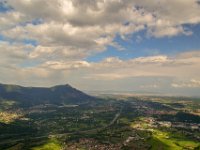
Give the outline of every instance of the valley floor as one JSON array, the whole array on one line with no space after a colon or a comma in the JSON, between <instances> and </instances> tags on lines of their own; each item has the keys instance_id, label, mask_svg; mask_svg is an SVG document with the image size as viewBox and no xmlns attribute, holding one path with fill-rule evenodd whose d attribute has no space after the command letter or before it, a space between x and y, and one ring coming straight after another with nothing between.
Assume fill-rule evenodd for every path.
<instances>
[{"instance_id":1,"label":"valley floor","mask_svg":"<svg viewBox=\"0 0 200 150\"><path fill-rule=\"evenodd\" d=\"M105 97L91 103L85 103L73 105L55 105L51 104L39 105L27 108L17 107L13 101L6 101L1 100L0 105L0 149L3 150L84 150L155 150L200 150L200 101L198 100L168 97Z\"/></svg>"}]
</instances>

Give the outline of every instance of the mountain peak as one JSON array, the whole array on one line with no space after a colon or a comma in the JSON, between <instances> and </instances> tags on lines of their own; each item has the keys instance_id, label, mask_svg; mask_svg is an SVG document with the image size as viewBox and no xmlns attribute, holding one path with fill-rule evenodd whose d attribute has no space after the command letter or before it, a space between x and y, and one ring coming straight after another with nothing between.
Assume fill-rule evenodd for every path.
<instances>
[{"instance_id":1,"label":"mountain peak","mask_svg":"<svg viewBox=\"0 0 200 150\"><path fill-rule=\"evenodd\" d=\"M62 85L56 85L52 87L51 88L51 89L64 88L70 88L75 89L69 84L64 84Z\"/></svg>"}]
</instances>

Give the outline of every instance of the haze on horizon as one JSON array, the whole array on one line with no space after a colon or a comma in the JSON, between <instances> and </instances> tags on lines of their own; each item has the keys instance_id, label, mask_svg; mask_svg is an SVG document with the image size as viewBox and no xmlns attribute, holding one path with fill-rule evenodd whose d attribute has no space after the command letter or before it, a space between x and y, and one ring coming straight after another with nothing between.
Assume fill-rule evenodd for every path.
<instances>
[{"instance_id":1,"label":"haze on horizon","mask_svg":"<svg viewBox=\"0 0 200 150\"><path fill-rule=\"evenodd\" d=\"M13 84L17 84L27 86L49 86L68 83L82 90L89 91L136 91L158 93L191 96L200 96L200 8L200 0L106 0L4 0L0 0L0 83Z\"/></svg>"}]
</instances>

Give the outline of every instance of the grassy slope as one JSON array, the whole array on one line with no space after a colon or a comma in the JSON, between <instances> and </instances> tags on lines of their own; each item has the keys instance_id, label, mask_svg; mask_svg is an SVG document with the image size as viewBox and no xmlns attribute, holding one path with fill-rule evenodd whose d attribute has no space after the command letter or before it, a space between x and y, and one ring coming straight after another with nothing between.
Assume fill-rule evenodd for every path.
<instances>
[{"instance_id":1,"label":"grassy slope","mask_svg":"<svg viewBox=\"0 0 200 150\"><path fill-rule=\"evenodd\" d=\"M61 148L61 144L55 139L50 139L48 142L41 146L38 146L31 149L33 150L60 150Z\"/></svg>"},{"instance_id":2,"label":"grassy slope","mask_svg":"<svg viewBox=\"0 0 200 150\"><path fill-rule=\"evenodd\" d=\"M153 147L152 146L152 150L156 150L160 147L161 149L168 150L175 150L190 149L194 149L199 146L200 146L200 144L194 141L184 138L184 137L177 134L173 134L175 135L169 133L158 130L154 130L152 138L148 141Z\"/></svg>"}]
</instances>

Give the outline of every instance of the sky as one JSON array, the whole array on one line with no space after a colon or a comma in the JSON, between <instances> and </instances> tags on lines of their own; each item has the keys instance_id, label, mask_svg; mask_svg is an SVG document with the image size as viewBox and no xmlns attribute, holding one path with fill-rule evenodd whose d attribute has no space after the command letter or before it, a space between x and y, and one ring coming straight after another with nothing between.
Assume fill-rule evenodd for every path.
<instances>
[{"instance_id":1,"label":"sky","mask_svg":"<svg viewBox=\"0 0 200 150\"><path fill-rule=\"evenodd\" d=\"M0 83L11 84L17 84L25 86L50 86L62 84L70 84L75 87L84 91L103 91L143 93L150 93L167 95L200 96L200 0L85 0L0 0Z\"/></svg>"}]
</instances>

